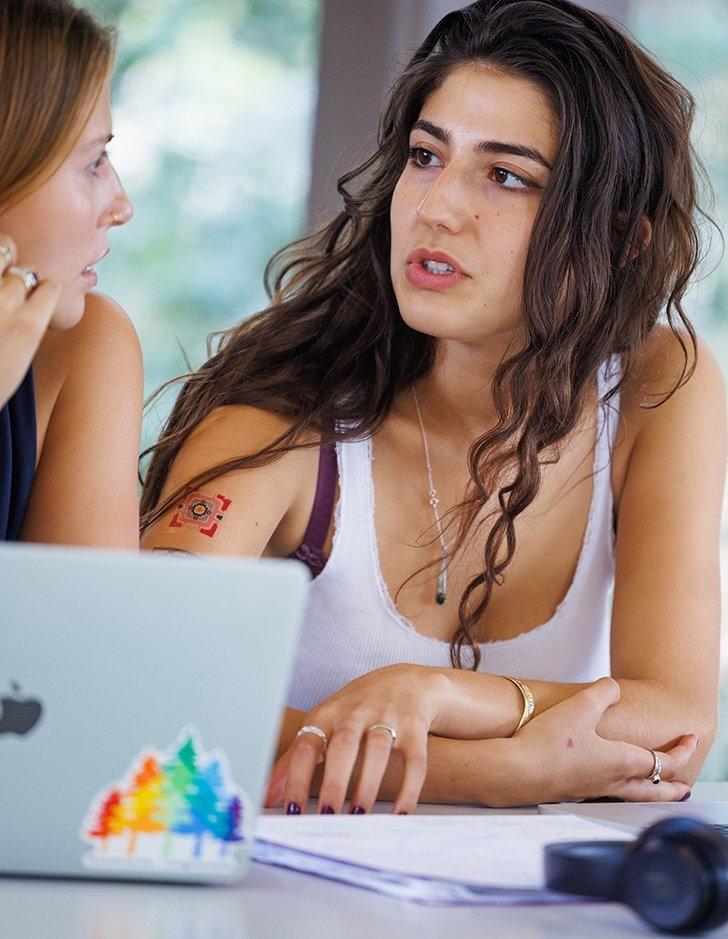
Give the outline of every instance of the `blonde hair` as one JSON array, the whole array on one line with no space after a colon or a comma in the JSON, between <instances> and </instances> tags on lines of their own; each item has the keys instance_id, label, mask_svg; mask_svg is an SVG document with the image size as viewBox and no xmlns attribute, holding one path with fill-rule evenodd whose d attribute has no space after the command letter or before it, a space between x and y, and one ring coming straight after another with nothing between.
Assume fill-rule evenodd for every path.
<instances>
[{"instance_id":1,"label":"blonde hair","mask_svg":"<svg viewBox=\"0 0 728 939\"><path fill-rule=\"evenodd\" d=\"M115 35L114 30L98 25L88 13L75 7L69 0L3 0L0 6L0 207L6 209L45 181L74 147L98 98L113 61Z\"/></svg>"}]
</instances>

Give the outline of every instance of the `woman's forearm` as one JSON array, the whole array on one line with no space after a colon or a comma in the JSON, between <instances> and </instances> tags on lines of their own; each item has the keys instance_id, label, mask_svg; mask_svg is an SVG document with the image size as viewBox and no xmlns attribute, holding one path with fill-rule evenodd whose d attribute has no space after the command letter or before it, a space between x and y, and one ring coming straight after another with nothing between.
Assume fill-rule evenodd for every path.
<instances>
[{"instance_id":1,"label":"woman's forearm","mask_svg":"<svg viewBox=\"0 0 728 939\"><path fill-rule=\"evenodd\" d=\"M696 778L713 740L716 727L716 701L702 688L699 693L680 693L674 688L645 679L616 679L620 687L621 695L619 702L607 710L598 727L598 733L608 739L624 741L650 749L668 750L682 734L697 733L702 742L688 768L691 784ZM441 672L448 686L444 694L445 705L438 716L437 733L442 736L466 740L510 736L517 725L523 710L523 698L515 685L499 676L442 668ZM534 696L536 716L583 690L588 684L544 682L523 678Z\"/></svg>"},{"instance_id":2,"label":"woman's forearm","mask_svg":"<svg viewBox=\"0 0 728 939\"><path fill-rule=\"evenodd\" d=\"M538 801L551 801L551 787L548 780L542 780L539 793L533 787L534 780L521 768L521 752L508 740L501 739L481 740L460 740L429 736L428 741L428 756L427 777L419 799L421 803L471 805L501 807L533 804ZM394 801L400 787L404 768L401 753L394 751L380 788L379 800Z\"/></svg>"}]
</instances>

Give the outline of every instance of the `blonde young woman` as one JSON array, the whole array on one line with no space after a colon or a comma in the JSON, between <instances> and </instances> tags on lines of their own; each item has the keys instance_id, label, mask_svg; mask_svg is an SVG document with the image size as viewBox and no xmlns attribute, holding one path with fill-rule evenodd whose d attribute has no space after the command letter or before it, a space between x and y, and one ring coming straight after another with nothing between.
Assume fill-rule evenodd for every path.
<instances>
[{"instance_id":1,"label":"blonde young woman","mask_svg":"<svg viewBox=\"0 0 728 939\"><path fill-rule=\"evenodd\" d=\"M108 87L113 55L113 36L66 0L4 0L0 8L0 343L0 539L126 547L136 547L138 518L136 475L142 389L140 348L134 331L124 312L110 298L91 292L96 284L95 266L109 251L109 230L130 220L132 208L105 150L113 134Z\"/></svg>"},{"instance_id":2,"label":"blonde young woman","mask_svg":"<svg viewBox=\"0 0 728 939\"><path fill-rule=\"evenodd\" d=\"M267 801L298 814L317 791L319 811L368 811L378 794L393 800L393 812L410 812L418 800L502 805L606 796L635 800L686 798L715 733L718 675L719 597L718 535L726 450L724 389L717 363L685 318L681 301L699 258L690 94L643 50L605 19L567 0L480 0L440 21L396 82L382 120L378 151L339 183L344 205L329 225L280 255L268 308L224 335L217 352L185 385L152 457L142 502L145 547L179 552L300 557L314 576Z\"/></svg>"}]
</instances>

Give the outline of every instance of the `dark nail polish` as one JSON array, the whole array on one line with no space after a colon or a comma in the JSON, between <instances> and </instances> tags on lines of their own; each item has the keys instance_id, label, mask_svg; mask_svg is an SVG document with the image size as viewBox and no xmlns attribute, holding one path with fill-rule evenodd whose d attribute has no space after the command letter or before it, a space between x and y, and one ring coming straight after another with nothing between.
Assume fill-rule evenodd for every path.
<instances>
[{"instance_id":1,"label":"dark nail polish","mask_svg":"<svg viewBox=\"0 0 728 939\"><path fill-rule=\"evenodd\" d=\"M286 810L286 814L291 815L296 815L301 814L301 809L299 804L293 801L288 803Z\"/></svg>"},{"instance_id":2,"label":"dark nail polish","mask_svg":"<svg viewBox=\"0 0 728 939\"><path fill-rule=\"evenodd\" d=\"M335 814L335 811L333 807L329 805L326 805L321 808L320 813L321 814Z\"/></svg>"},{"instance_id":3,"label":"dark nail polish","mask_svg":"<svg viewBox=\"0 0 728 939\"><path fill-rule=\"evenodd\" d=\"M360 805L352 806L350 813L355 815L360 814L365 814L366 810Z\"/></svg>"},{"instance_id":4,"label":"dark nail polish","mask_svg":"<svg viewBox=\"0 0 728 939\"><path fill-rule=\"evenodd\" d=\"M402 810L396 813L398 815L407 815L409 814L406 810Z\"/></svg>"},{"instance_id":5,"label":"dark nail polish","mask_svg":"<svg viewBox=\"0 0 728 939\"><path fill-rule=\"evenodd\" d=\"M685 793L685 795L681 798L680 802L684 802L689 800L691 796L691 791L689 791Z\"/></svg>"}]
</instances>

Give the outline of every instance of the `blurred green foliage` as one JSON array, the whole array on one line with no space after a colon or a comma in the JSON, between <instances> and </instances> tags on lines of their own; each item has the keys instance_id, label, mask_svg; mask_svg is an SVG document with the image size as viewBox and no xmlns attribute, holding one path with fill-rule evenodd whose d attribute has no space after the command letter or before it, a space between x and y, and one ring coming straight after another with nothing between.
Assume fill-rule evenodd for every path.
<instances>
[{"instance_id":1,"label":"blurred green foliage","mask_svg":"<svg viewBox=\"0 0 728 939\"><path fill-rule=\"evenodd\" d=\"M119 43L113 87L115 138L108 150L136 208L131 224L111 234L112 253L100 268L100 289L106 290L126 308L138 328L144 351L147 392L205 358L205 336L232 324L265 304L262 273L270 255L300 234L305 218L316 89L319 0L108 0L88 0L84 5L101 20L118 27ZM169 398L145 421L145 444L152 441L170 404Z\"/></svg>"}]
</instances>

